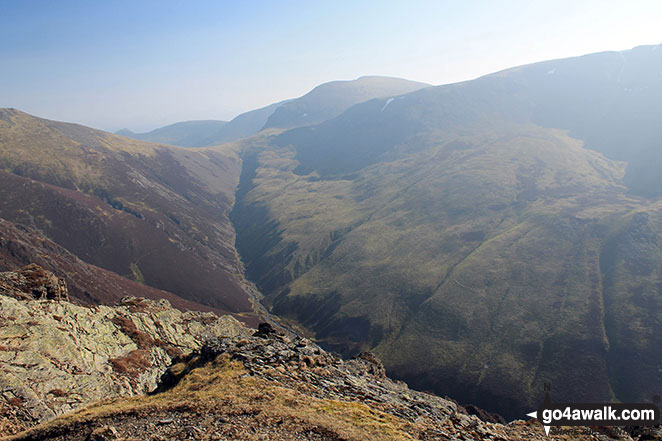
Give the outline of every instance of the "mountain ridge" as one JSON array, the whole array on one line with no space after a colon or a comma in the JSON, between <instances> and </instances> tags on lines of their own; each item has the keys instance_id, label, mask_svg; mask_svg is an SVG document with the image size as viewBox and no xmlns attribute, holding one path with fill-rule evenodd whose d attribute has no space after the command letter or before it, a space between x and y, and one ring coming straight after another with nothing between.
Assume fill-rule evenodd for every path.
<instances>
[{"instance_id":1,"label":"mountain ridge","mask_svg":"<svg viewBox=\"0 0 662 441\"><path fill-rule=\"evenodd\" d=\"M385 96L398 95L431 85L398 78L379 76L364 76L353 80L342 80L323 83L300 97L285 100L257 109L243 113L221 125L216 125L211 129L203 126L203 130L192 128L192 123L200 123L201 121L180 122L154 130L148 133L138 134L123 129L115 134L141 139L188 147L200 147L233 142L254 135L263 130L273 128L282 129L315 124L338 115L351 105L370 99ZM179 139L163 133L179 128L190 131L180 135Z\"/></svg>"},{"instance_id":2,"label":"mountain ridge","mask_svg":"<svg viewBox=\"0 0 662 441\"><path fill-rule=\"evenodd\" d=\"M183 285L154 283L164 260L156 260L148 273L139 253L103 265L136 281L144 272L145 282L197 301L241 314L249 312L249 300L228 306L241 295L243 269L265 294L264 304L325 346L349 356L367 349L377 352L391 373L420 389L430 389L514 418L540 401L544 383L552 382L558 400L646 401L651 387L662 386L662 375L656 370L662 344L659 290L662 267L658 251L662 240L662 182L657 171L660 128L655 117L662 113L662 56L650 46L622 52L608 52L517 67L458 84L429 87L408 93L365 100L316 125L288 129L272 128L229 145L208 149L188 149L122 140L77 126L49 122L31 126L24 115L0 113L0 179L5 189L21 189L18 194L3 193L0 215L53 236L67 232L52 211L20 205L31 198L46 209L53 198L70 217L107 228L93 212L130 224L130 238L141 228L138 239L158 233L165 250L179 242L177 262L211 257L225 273L220 285L237 288L224 299L198 279L193 295ZM7 139L7 121L22 117L26 128L47 135L42 138ZM291 102L292 111L276 125L300 124L301 109ZM149 202L134 198L143 191L139 182L152 189ZM136 177L126 186L108 177L113 175ZM76 253L88 257L66 237L57 238ZM195 272L170 263L180 278ZM42 154L48 149L72 153L54 158ZM268 117L267 110L261 113L247 125ZM84 155L95 168L76 160Z\"/></svg>"}]
</instances>

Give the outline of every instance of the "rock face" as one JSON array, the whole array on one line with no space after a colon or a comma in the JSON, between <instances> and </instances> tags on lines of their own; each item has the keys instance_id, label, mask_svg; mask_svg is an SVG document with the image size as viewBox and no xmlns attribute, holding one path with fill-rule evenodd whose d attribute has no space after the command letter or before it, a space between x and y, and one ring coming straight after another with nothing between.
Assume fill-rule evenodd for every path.
<instances>
[{"instance_id":1,"label":"rock face","mask_svg":"<svg viewBox=\"0 0 662 441\"><path fill-rule=\"evenodd\" d=\"M116 307L101 306L89 307L76 305L66 301L66 283L33 264L18 271L0 274L0 434L12 433L104 398L132 395L152 391L173 358L200 348L207 341L214 338L250 335L248 329L230 316L219 317L210 312L183 312L173 308L167 300L157 301L127 297Z\"/></svg>"},{"instance_id":2,"label":"rock face","mask_svg":"<svg viewBox=\"0 0 662 441\"><path fill-rule=\"evenodd\" d=\"M269 326L261 326L259 331L248 337L223 338L175 361L163 377L159 389L153 394L128 400L122 398L99 403L11 438L12 441L25 440L83 441L92 440L164 440L179 439L222 440L321 440L329 441L402 440L568 440L659 439L649 430L632 437L620 429L593 430L588 428L571 428L559 434L555 428L548 438L536 421L515 421L508 424L485 422L451 400L408 389L406 384L388 378L380 361L370 352L345 361L327 352L307 339L282 335Z\"/></svg>"},{"instance_id":3,"label":"rock face","mask_svg":"<svg viewBox=\"0 0 662 441\"><path fill-rule=\"evenodd\" d=\"M57 277L51 272L46 270L35 264L30 264L16 271L0 273L0 290L21 299L53 300L60 301L69 299L66 281Z\"/></svg>"}]
</instances>

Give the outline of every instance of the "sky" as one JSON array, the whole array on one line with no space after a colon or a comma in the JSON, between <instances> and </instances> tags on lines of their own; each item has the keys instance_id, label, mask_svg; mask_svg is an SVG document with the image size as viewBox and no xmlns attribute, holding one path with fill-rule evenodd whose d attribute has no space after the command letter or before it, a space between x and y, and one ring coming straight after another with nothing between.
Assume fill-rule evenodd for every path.
<instances>
[{"instance_id":1,"label":"sky","mask_svg":"<svg viewBox=\"0 0 662 441\"><path fill-rule=\"evenodd\" d=\"M662 44L662 4L659 0L623 1L600 0L506 1L417 1L413 0L343 1L279 1L71 0L0 0L0 107L13 107L35 115L112 131L124 128L142 132L177 121L200 119L228 120L240 113L304 94L321 83L373 75L400 77L436 85L462 81L517 65L608 50L624 50L643 44Z\"/></svg>"}]
</instances>

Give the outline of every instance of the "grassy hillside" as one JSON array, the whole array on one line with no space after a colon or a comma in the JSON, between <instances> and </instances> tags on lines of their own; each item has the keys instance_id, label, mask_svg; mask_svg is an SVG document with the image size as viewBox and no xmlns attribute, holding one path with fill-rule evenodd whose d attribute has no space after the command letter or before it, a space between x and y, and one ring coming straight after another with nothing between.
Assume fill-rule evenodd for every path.
<instances>
[{"instance_id":1,"label":"grassy hillside","mask_svg":"<svg viewBox=\"0 0 662 441\"><path fill-rule=\"evenodd\" d=\"M233 312L251 311L239 274L241 270L234 248L234 231L228 217L240 166L235 159L216 150L199 150L178 148L137 141L76 125L43 120L15 110L6 109L0 112L0 217L32 227L87 262L156 288L171 292L183 298Z\"/></svg>"},{"instance_id":2,"label":"grassy hillside","mask_svg":"<svg viewBox=\"0 0 662 441\"><path fill-rule=\"evenodd\" d=\"M627 53L610 53L527 66L465 83L424 89L393 99L368 100L319 125L287 131L244 152L244 167L233 217L238 233L237 243L251 278L265 291L274 311L292 319L333 349L348 354L370 347L379 353L391 373L415 385L515 417L540 402L544 382L552 382L555 399L577 401L648 401L651 390L662 388L662 374L657 372L662 314L658 300L661 265L660 201L649 196L662 190L653 171L657 156L643 140L660 129L651 121L662 98L659 78L645 74L659 63L661 52L641 47ZM617 125L620 102L641 119L625 118ZM643 90L634 100L624 88Z\"/></svg>"}]
</instances>

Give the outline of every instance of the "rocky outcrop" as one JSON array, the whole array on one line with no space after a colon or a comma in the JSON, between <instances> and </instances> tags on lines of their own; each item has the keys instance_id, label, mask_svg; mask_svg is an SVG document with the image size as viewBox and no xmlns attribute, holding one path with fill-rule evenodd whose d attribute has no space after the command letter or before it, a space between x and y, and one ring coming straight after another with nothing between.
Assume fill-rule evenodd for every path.
<instances>
[{"instance_id":1,"label":"rocky outcrop","mask_svg":"<svg viewBox=\"0 0 662 441\"><path fill-rule=\"evenodd\" d=\"M115 440L148 440L161 441L175 439L234 440L318 440L333 441L398 440L605 440L658 439L651 429L632 437L622 429L565 428L562 432L554 428L550 436L546 436L541 425L534 420L513 422L506 424L485 422L451 400L409 389L405 383L391 380L386 376L381 362L371 353L364 353L350 360L344 360L325 351L308 339L281 334L270 326L264 325L250 337L221 338L186 356L179 357L164 375L156 393L130 400L120 399L100 403L12 438L13 441L42 440L60 441Z\"/></svg>"},{"instance_id":2,"label":"rocky outcrop","mask_svg":"<svg viewBox=\"0 0 662 441\"><path fill-rule=\"evenodd\" d=\"M57 277L51 272L46 270L35 264L30 264L16 271L4 272L0 273L0 292L22 299L53 300L60 301L69 299L66 281Z\"/></svg>"},{"instance_id":3,"label":"rocky outcrop","mask_svg":"<svg viewBox=\"0 0 662 441\"><path fill-rule=\"evenodd\" d=\"M117 307L102 306L86 307L59 300L66 298L66 285L55 276L33 265L16 272L0 274L0 379L0 433L13 433L101 399L145 393L152 390L173 359L200 348L206 341L221 337L234 337L250 335L250 331L231 316L219 317L210 312L185 312L172 308L167 300L157 301L127 297Z\"/></svg>"},{"instance_id":4,"label":"rocky outcrop","mask_svg":"<svg viewBox=\"0 0 662 441\"><path fill-rule=\"evenodd\" d=\"M17 271L0 274L0 434L16 434L12 440L76 441L201 439L362 441L367 440L511 440L528 439L629 440L658 439L657 428L629 432L616 428L601 429L575 428L546 437L541 425L533 420L508 422L473 406L462 407L450 399L412 390L404 382L391 380L376 355L366 351L347 361L318 347L314 342L263 322L253 331L230 316L217 316L210 312L185 312L172 308L169 302L127 296L116 306L79 306L66 301L66 283L35 264Z\"/></svg>"}]
</instances>

